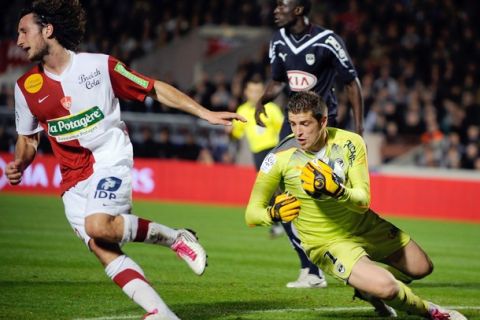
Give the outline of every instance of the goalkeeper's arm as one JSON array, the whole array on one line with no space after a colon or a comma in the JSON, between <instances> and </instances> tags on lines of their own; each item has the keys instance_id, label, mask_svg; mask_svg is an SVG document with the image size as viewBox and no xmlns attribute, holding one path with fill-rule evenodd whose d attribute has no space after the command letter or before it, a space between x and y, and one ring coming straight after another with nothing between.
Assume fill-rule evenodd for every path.
<instances>
[{"instance_id":1,"label":"goalkeeper's arm","mask_svg":"<svg viewBox=\"0 0 480 320\"><path fill-rule=\"evenodd\" d=\"M272 171L276 171L273 169L267 175L261 171L258 174L250 196L245 215L246 222L249 226L262 225L272 225L272 219L269 208L270 200L279 186L280 178L280 174Z\"/></svg>"},{"instance_id":2,"label":"goalkeeper's arm","mask_svg":"<svg viewBox=\"0 0 480 320\"><path fill-rule=\"evenodd\" d=\"M363 154L356 159L359 160L350 168L348 173L349 183L349 187L345 186L341 180L328 165L320 160L314 160L309 162L302 170L301 176L302 186L306 193L316 199L320 199L324 194L334 198L350 210L359 213L363 213L368 210L370 203L370 198L368 168Z\"/></svg>"}]
</instances>

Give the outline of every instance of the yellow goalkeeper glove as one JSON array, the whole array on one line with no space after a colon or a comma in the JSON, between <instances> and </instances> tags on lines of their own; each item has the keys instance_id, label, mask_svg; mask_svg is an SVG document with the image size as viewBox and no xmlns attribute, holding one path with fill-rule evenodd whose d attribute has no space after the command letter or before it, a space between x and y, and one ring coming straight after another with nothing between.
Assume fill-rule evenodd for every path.
<instances>
[{"instance_id":1,"label":"yellow goalkeeper glove","mask_svg":"<svg viewBox=\"0 0 480 320\"><path fill-rule=\"evenodd\" d=\"M317 159L308 162L302 169L300 177L302 181L302 186L306 193L314 198L319 199L322 194L337 198L344 194L345 189L341 182L341 179L335 174L330 166L321 160Z\"/></svg>"},{"instance_id":2,"label":"yellow goalkeeper glove","mask_svg":"<svg viewBox=\"0 0 480 320\"><path fill-rule=\"evenodd\" d=\"M274 204L267 209L272 221L276 222L277 221L289 222L295 219L299 215L300 209L300 201L294 196L286 192L276 196Z\"/></svg>"}]
</instances>

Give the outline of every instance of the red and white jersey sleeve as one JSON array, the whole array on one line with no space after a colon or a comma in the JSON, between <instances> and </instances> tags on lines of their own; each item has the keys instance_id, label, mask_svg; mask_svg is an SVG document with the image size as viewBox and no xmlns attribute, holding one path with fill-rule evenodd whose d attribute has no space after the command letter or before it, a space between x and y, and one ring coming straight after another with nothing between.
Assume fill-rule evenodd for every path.
<instances>
[{"instance_id":1,"label":"red and white jersey sleeve","mask_svg":"<svg viewBox=\"0 0 480 320\"><path fill-rule=\"evenodd\" d=\"M115 95L126 100L136 100L143 101L148 93L152 90L154 82L153 80L142 75L132 70L116 59L112 57L109 57L108 62L111 82Z\"/></svg>"},{"instance_id":2,"label":"red and white jersey sleeve","mask_svg":"<svg viewBox=\"0 0 480 320\"><path fill-rule=\"evenodd\" d=\"M87 178L97 169L119 165L119 164L133 166L133 149L125 125L121 120L119 98L142 101L153 88L154 81L131 70L117 60L107 55L84 53L71 53L70 63L61 75L51 74L39 64L18 79L15 92L16 104L16 118L17 132L23 135L35 133L43 129L47 134L54 153L59 162L62 175L62 191L67 190L78 182Z\"/></svg>"},{"instance_id":3,"label":"red and white jersey sleeve","mask_svg":"<svg viewBox=\"0 0 480 320\"><path fill-rule=\"evenodd\" d=\"M35 116L31 112L23 95L20 90L20 89L17 83L15 86L15 115L16 127L18 134L23 135L30 135L39 132L43 130Z\"/></svg>"}]
</instances>

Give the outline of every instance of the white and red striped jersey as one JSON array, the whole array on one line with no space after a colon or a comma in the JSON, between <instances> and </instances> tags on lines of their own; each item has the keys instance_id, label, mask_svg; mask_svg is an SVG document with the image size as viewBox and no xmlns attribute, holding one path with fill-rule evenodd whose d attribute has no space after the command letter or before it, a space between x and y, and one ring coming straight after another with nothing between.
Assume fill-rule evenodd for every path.
<instances>
[{"instance_id":1,"label":"white and red striped jersey","mask_svg":"<svg viewBox=\"0 0 480 320\"><path fill-rule=\"evenodd\" d=\"M134 72L113 57L101 54L77 53L70 52L70 63L61 75L52 74L38 65L34 67L17 80L15 91L16 128L19 135L30 135L43 130L47 133L55 156L59 162L62 176L61 188L63 193L78 182L87 178L97 169L121 164L133 166L132 146L124 124L120 117L120 107L118 98L143 101L145 97L153 88L154 80Z\"/></svg>"}]
</instances>

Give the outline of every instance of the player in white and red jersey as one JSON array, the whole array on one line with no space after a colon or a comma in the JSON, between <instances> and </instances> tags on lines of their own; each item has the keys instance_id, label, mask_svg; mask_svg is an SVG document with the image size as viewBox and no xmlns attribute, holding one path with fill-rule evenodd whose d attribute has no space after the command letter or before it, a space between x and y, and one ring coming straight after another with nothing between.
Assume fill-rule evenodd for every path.
<instances>
[{"instance_id":1,"label":"player in white and red jersey","mask_svg":"<svg viewBox=\"0 0 480 320\"><path fill-rule=\"evenodd\" d=\"M143 101L147 95L168 106L188 112L215 124L229 125L233 119L244 120L241 116L227 112L212 112L206 109L184 94L166 83L146 77L131 70L121 62L108 55L74 52L81 40L85 27L85 13L78 0L39 0L22 12L18 27L18 46L24 50L30 60L40 62L17 80L15 88L15 108L18 137L15 153L15 160L6 166L6 175L12 185L20 183L24 171L34 159L39 140L39 131L46 131L55 156L59 160L62 177L61 189L66 215L73 229L105 267L106 273L127 295L148 312L146 319L178 319L147 281L141 268L121 251L121 244L132 241L158 244L169 247L190 266L196 274L201 275L206 267L206 252L198 242L194 233L186 229L176 230L131 214L131 171L133 164L132 146L124 124L120 118L119 98Z\"/></svg>"}]
</instances>

